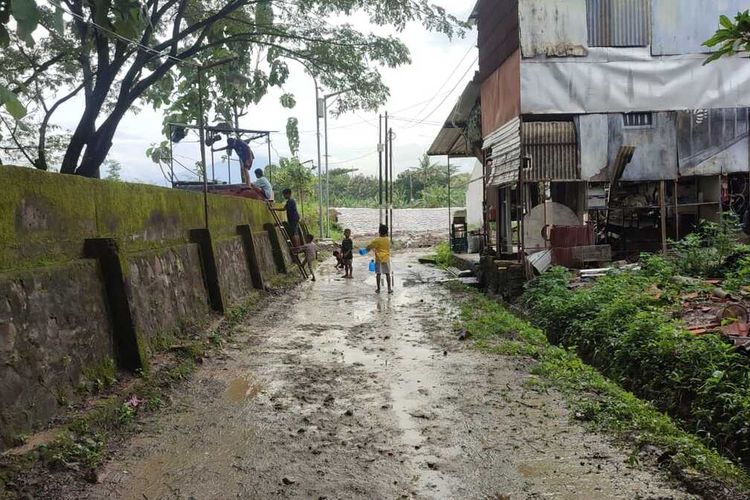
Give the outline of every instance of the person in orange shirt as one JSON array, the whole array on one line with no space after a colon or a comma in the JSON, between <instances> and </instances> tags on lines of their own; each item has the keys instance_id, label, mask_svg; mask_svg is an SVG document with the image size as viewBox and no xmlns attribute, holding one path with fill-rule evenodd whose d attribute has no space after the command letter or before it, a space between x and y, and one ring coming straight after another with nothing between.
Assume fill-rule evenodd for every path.
<instances>
[{"instance_id":1,"label":"person in orange shirt","mask_svg":"<svg viewBox=\"0 0 750 500\"><path fill-rule=\"evenodd\" d=\"M381 274L385 274L388 291L389 294L393 294L391 270L391 253L390 240L388 236L388 227L381 224L379 228L379 236L370 242L366 248L369 251L374 251L375 256L376 274L376 280L377 284L376 293L380 293L381 289Z\"/></svg>"}]
</instances>

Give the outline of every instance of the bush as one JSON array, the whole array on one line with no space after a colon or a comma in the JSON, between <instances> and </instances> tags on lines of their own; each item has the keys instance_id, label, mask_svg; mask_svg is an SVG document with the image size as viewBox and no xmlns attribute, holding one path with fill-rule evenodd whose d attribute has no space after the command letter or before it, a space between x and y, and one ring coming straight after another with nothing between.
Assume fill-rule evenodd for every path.
<instances>
[{"instance_id":1,"label":"bush","mask_svg":"<svg viewBox=\"0 0 750 500\"><path fill-rule=\"evenodd\" d=\"M726 270L724 266L731 255L744 250L738 243L741 227L736 216L725 213L720 223L701 221L697 231L688 235L679 241L671 242L675 255L675 264L678 272L688 276L711 277L721 277Z\"/></svg>"},{"instance_id":2,"label":"bush","mask_svg":"<svg viewBox=\"0 0 750 500\"><path fill-rule=\"evenodd\" d=\"M555 269L530 284L522 299L536 325L544 329L551 341L576 349L581 357L628 390L652 402L659 408L680 420L688 430L704 437L729 455L738 457L745 465L750 465L750 363L747 357L736 352L734 347L716 335L693 336L674 317L680 290L671 280L670 263L657 257L645 259L643 272L611 274L602 278L592 286L572 290L568 287L570 275L565 270Z\"/></svg>"}]
</instances>

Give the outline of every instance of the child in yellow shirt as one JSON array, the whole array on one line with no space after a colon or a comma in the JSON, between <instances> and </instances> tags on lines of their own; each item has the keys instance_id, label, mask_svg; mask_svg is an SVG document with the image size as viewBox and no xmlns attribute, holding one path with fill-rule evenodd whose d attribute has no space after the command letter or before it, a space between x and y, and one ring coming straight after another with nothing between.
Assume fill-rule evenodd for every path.
<instances>
[{"instance_id":1,"label":"child in yellow shirt","mask_svg":"<svg viewBox=\"0 0 750 500\"><path fill-rule=\"evenodd\" d=\"M380 293L381 289L381 274L385 274L389 294L393 294L391 274L390 241L388 234L388 227L381 224L379 228L379 236L370 242L366 248L369 251L374 251L375 257L377 286L376 293Z\"/></svg>"}]
</instances>

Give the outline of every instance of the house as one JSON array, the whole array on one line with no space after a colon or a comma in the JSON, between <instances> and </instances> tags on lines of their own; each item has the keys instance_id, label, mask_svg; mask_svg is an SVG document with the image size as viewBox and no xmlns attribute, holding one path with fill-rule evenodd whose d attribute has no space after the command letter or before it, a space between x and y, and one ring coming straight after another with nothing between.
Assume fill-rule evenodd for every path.
<instances>
[{"instance_id":1,"label":"house","mask_svg":"<svg viewBox=\"0 0 750 500\"><path fill-rule=\"evenodd\" d=\"M664 248L668 239L677 239L694 230L700 219L716 220L726 211L746 218L750 187L750 145L748 139L748 108L750 104L750 62L745 58L726 58L705 66L707 49L701 44L716 31L719 15L732 15L747 8L746 1L730 0L479 0L472 15L478 30L479 70L431 147L430 154L477 157L484 163L486 230L498 254L527 255L549 247L548 225L568 225L574 216L578 224L594 225L597 242L608 244L620 255ZM479 108L480 131L472 130L472 112Z\"/></svg>"}]
</instances>

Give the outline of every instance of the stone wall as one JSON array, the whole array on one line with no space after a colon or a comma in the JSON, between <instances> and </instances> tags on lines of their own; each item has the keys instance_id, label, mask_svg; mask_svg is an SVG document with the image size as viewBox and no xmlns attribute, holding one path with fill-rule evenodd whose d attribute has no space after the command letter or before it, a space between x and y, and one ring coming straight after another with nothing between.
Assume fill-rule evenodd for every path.
<instances>
[{"instance_id":1,"label":"stone wall","mask_svg":"<svg viewBox=\"0 0 750 500\"><path fill-rule=\"evenodd\" d=\"M221 241L216 244L216 256L217 266L224 271L220 275L222 293L225 301L230 307L239 303L252 291L253 285L247 258L245 252L241 238L239 236Z\"/></svg>"},{"instance_id":2,"label":"stone wall","mask_svg":"<svg viewBox=\"0 0 750 500\"><path fill-rule=\"evenodd\" d=\"M168 339L204 322L211 312L207 292L202 273L198 246L193 243L171 247L161 251L151 251L127 256L127 274L125 281L131 311L137 331L141 334L148 350L153 351L161 339Z\"/></svg>"},{"instance_id":3,"label":"stone wall","mask_svg":"<svg viewBox=\"0 0 750 500\"><path fill-rule=\"evenodd\" d=\"M268 278L291 269L266 205L255 200L209 195L208 230L206 226L203 194L128 183L95 180L22 168L0 166L0 284L0 449L12 442L12 438L44 423L77 394L76 388L119 370L148 370L149 356L210 318L240 304L253 289L263 289Z\"/></svg>"},{"instance_id":4,"label":"stone wall","mask_svg":"<svg viewBox=\"0 0 750 500\"><path fill-rule=\"evenodd\" d=\"M99 270L95 261L75 261L61 265L9 274L0 273L0 433L6 442L14 436L28 431L35 423L46 421L68 402L77 399L79 386L99 377L114 377L113 345L109 324L105 294Z\"/></svg>"}]
</instances>

